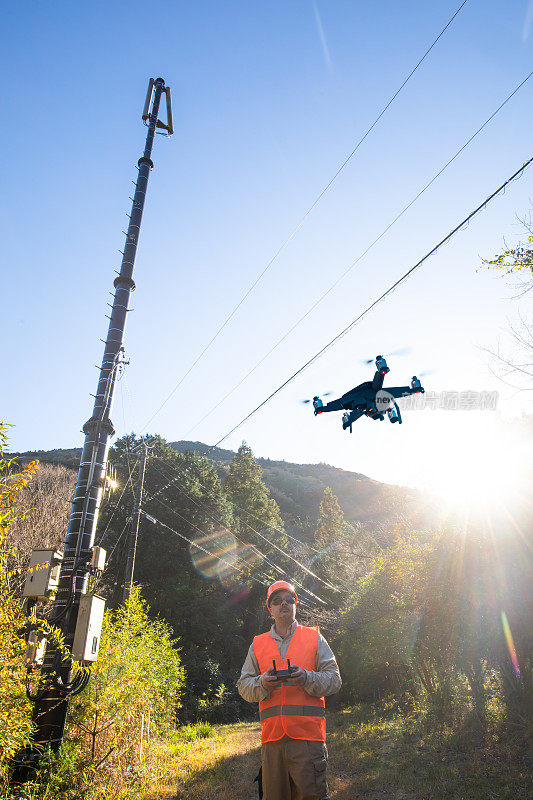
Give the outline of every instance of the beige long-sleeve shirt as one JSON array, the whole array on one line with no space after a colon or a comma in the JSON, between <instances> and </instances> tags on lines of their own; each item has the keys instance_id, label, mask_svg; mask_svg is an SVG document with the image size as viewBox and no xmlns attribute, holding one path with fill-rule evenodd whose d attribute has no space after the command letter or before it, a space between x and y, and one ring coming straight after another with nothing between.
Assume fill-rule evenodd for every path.
<instances>
[{"instance_id":1,"label":"beige long-sleeve shirt","mask_svg":"<svg viewBox=\"0 0 533 800\"><path fill-rule=\"evenodd\" d=\"M323 636L319 632L316 660L316 670L304 670L307 674L305 683L302 688L311 696L321 697L330 695L338 692L341 686L341 678L336 660L331 649ZM267 699L271 693L262 686L259 666L253 650L253 646L251 644L237 683L237 688L241 696L248 702L257 702ZM295 620L290 627L285 637L281 637L275 630L275 624L271 627L270 636L276 640L281 659L285 660L292 636L299 623Z\"/></svg>"}]
</instances>

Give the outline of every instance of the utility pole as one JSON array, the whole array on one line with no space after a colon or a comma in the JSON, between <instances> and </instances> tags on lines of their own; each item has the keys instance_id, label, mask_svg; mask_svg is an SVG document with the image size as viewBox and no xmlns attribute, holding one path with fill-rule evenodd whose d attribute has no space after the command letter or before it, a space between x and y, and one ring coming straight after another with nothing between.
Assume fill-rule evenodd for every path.
<instances>
[{"instance_id":1,"label":"utility pole","mask_svg":"<svg viewBox=\"0 0 533 800\"><path fill-rule=\"evenodd\" d=\"M135 496L135 506L127 542L127 554L124 575L124 581L122 587L122 603L125 603L129 598L133 584L136 552L140 520L146 463L148 456L148 448L145 440L143 442L143 452L139 464L139 470L138 479Z\"/></svg>"},{"instance_id":2,"label":"utility pole","mask_svg":"<svg viewBox=\"0 0 533 800\"><path fill-rule=\"evenodd\" d=\"M138 163L138 174L120 271L114 281L115 292L92 415L83 427L85 437L59 578L54 607L48 622L61 629L68 652L72 652L81 598L87 591L95 533L106 472L108 449L114 429L110 418L117 372L122 359L124 330L131 293L134 289L133 272L149 175L153 165L151 158L156 128L163 128L170 136L173 131L169 88L161 77L150 81L142 117L148 128L144 152ZM41 677L35 699L33 719L35 727L34 741L37 747L25 755L26 766L35 758L39 747L48 746L57 753L62 741L69 696L81 690L88 681L80 678L81 673L73 674L72 659L62 660L62 654L49 642L41 669ZM167 124L158 119L162 93L166 94Z\"/></svg>"}]
</instances>

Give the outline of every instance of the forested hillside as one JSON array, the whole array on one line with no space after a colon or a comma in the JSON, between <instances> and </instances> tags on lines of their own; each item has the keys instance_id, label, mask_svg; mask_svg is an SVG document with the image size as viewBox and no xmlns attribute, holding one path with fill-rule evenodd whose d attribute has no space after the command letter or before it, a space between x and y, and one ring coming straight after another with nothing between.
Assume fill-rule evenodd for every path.
<instances>
[{"instance_id":1,"label":"forested hillside","mask_svg":"<svg viewBox=\"0 0 533 800\"><path fill-rule=\"evenodd\" d=\"M257 458L263 472L263 480L279 507L285 521L289 523L313 524L317 517L324 490L329 486L336 495L348 521L370 521L376 523L385 522L400 515L426 514L425 523L435 518L436 503L422 512L419 493L407 488L380 483L362 474L349 471L325 464L296 464L289 462ZM206 457L216 465L219 476L223 479L235 455L234 451L210 447L200 442L179 441L168 444L179 453L191 452ZM57 464L77 469L81 452L79 448L43 450L11 454L23 461L37 459L42 463Z\"/></svg>"}]
</instances>

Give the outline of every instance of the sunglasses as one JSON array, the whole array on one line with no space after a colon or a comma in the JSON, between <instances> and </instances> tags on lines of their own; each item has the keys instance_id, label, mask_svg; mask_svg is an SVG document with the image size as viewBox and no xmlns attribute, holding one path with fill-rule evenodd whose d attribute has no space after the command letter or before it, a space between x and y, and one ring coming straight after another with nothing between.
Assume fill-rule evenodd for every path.
<instances>
[{"instance_id":1,"label":"sunglasses","mask_svg":"<svg viewBox=\"0 0 533 800\"><path fill-rule=\"evenodd\" d=\"M271 605L280 605L284 601L288 604L295 604L296 602L295 598L292 596L288 596L290 597L274 597L270 602Z\"/></svg>"}]
</instances>

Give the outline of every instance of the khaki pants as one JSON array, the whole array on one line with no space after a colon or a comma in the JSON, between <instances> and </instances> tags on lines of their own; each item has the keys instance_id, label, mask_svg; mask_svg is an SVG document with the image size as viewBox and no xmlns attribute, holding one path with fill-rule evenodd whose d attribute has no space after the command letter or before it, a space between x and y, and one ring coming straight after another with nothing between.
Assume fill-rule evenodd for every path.
<instances>
[{"instance_id":1,"label":"khaki pants","mask_svg":"<svg viewBox=\"0 0 533 800\"><path fill-rule=\"evenodd\" d=\"M324 742L291 739L286 736L281 740L263 744L261 757L262 761L263 800L330 800L326 778L327 760L327 748Z\"/></svg>"}]
</instances>

